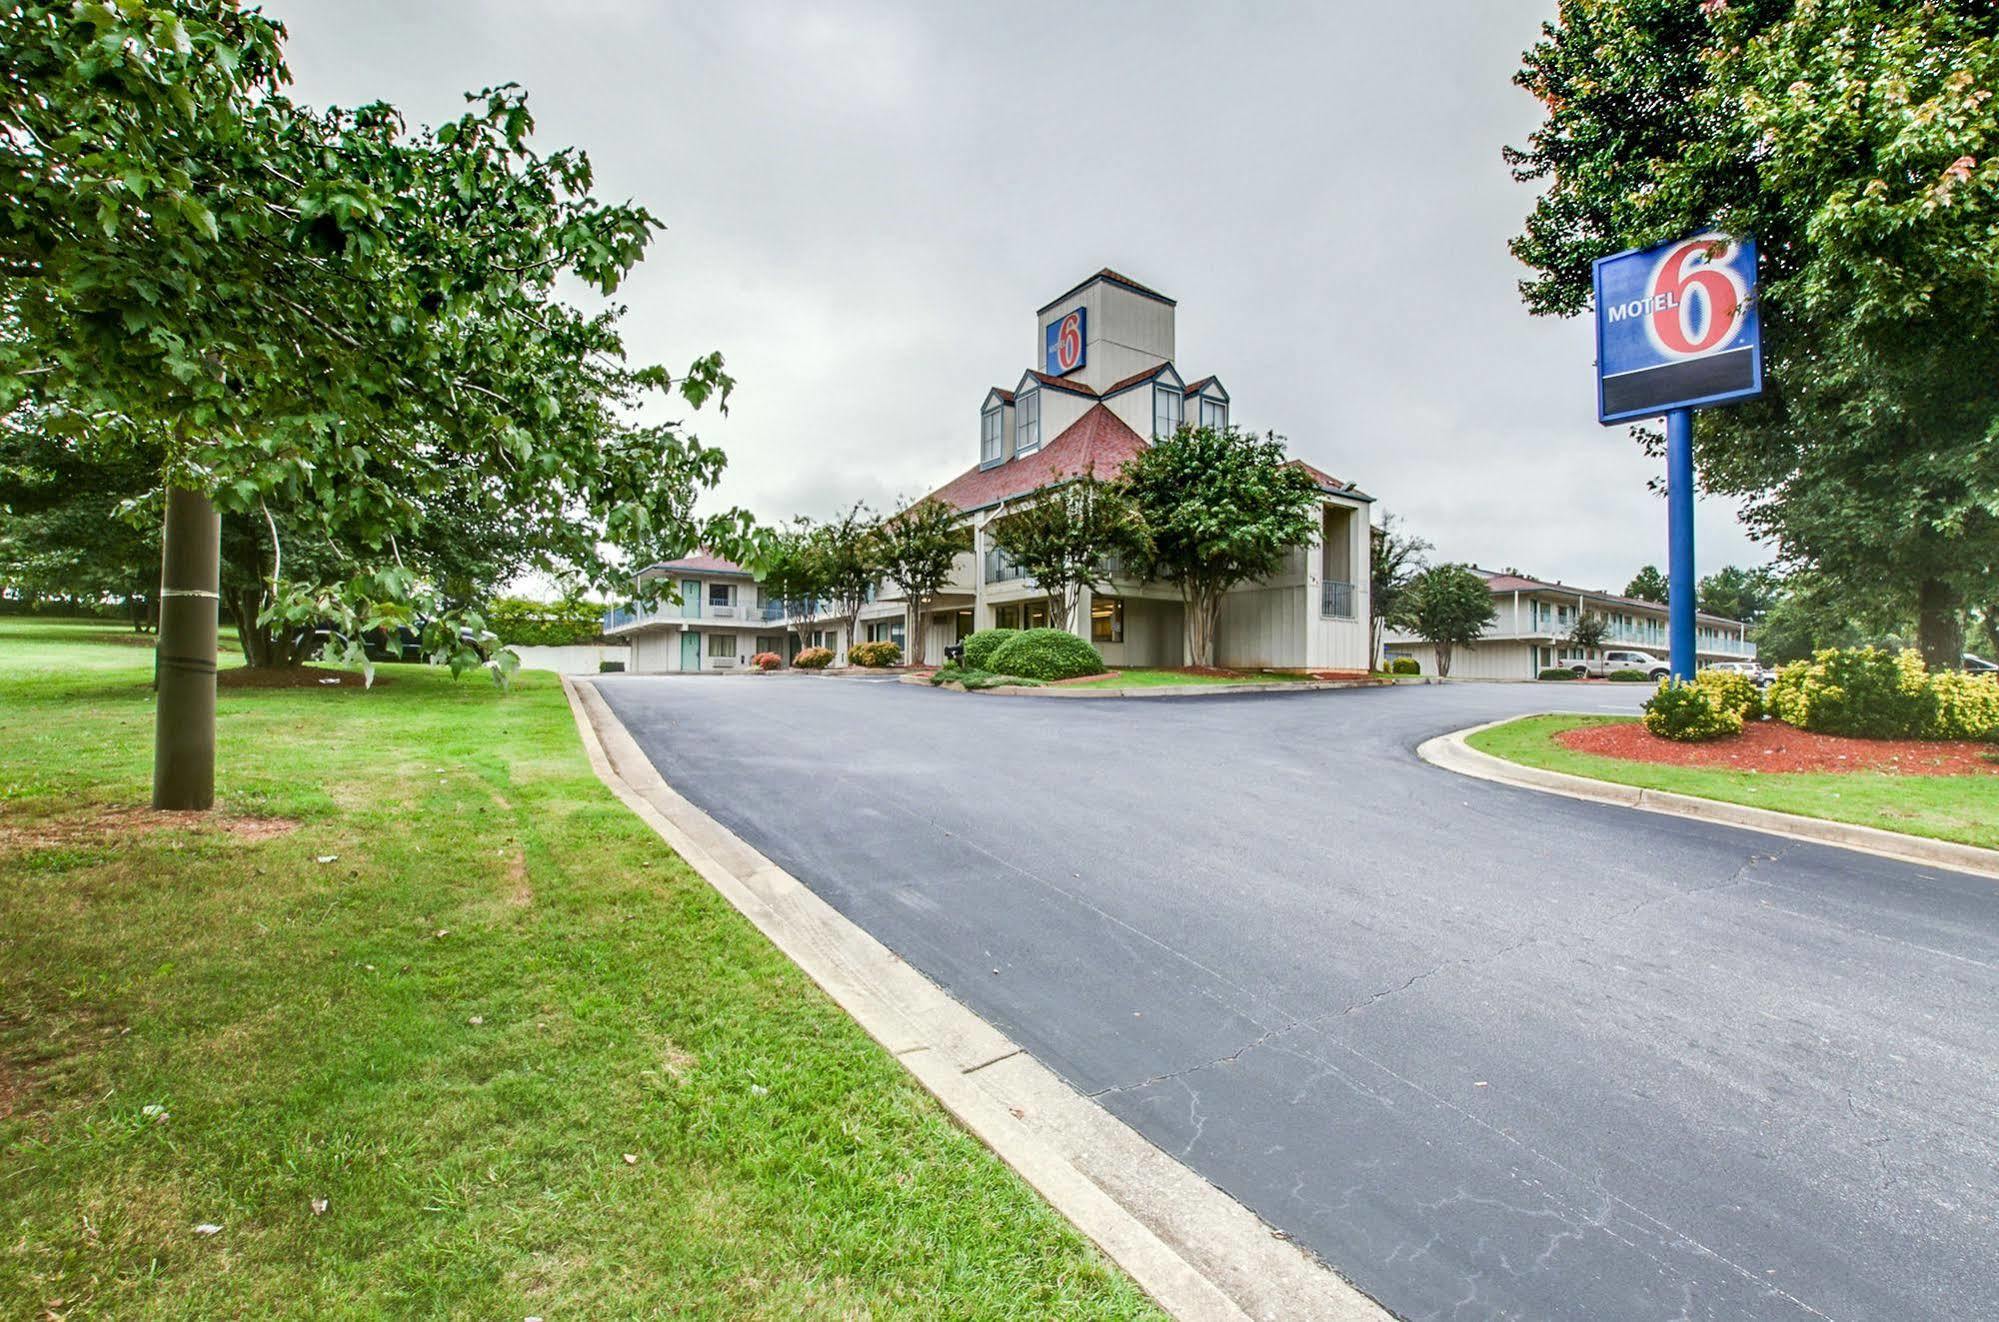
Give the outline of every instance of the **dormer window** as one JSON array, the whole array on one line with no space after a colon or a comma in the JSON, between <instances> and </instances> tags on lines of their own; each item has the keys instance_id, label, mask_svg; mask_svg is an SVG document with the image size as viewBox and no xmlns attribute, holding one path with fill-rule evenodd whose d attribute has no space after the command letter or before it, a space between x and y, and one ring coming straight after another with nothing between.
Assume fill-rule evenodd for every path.
<instances>
[{"instance_id":1,"label":"dormer window","mask_svg":"<svg viewBox=\"0 0 1999 1322\"><path fill-rule=\"evenodd\" d=\"M1199 407L1199 425L1204 428L1211 428L1217 430L1225 430L1228 424L1228 407L1226 402L1205 396L1200 396Z\"/></svg>"},{"instance_id":2,"label":"dormer window","mask_svg":"<svg viewBox=\"0 0 1999 1322\"><path fill-rule=\"evenodd\" d=\"M982 412L980 462L982 466L997 463L1002 456L1002 409L996 405Z\"/></svg>"},{"instance_id":3,"label":"dormer window","mask_svg":"<svg viewBox=\"0 0 1999 1322\"><path fill-rule=\"evenodd\" d=\"M1155 438L1171 437L1180 427L1182 418L1183 397L1179 389L1159 384L1154 391L1154 427L1153 434Z\"/></svg>"},{"instance_id":4,"label":"dormer window","mask_svg":"<svg viewBox=\"0 0 1999 1322\"><path fill-rule=\"evenodd\" d=\"M1038 391L1031 391L1017 396L1015 403L1015 456L1038 449L1041 443L1041 429Z\"/></svg>"}]
</instances>

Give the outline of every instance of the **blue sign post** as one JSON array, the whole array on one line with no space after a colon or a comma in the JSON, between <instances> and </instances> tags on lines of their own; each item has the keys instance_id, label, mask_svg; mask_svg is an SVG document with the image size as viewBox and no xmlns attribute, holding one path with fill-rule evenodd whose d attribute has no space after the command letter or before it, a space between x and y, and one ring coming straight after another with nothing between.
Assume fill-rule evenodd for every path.
<instances>
[{"instance_id":1,"label":"blue sign post","mask_svg":"<svg viewBox=\"0 0 1999 1322\"><path fill-rule=\"evenodd\" d=\"M1694 677L1697 656L1694 533L1693 410L1753 397L1762 392L1762 355L1756 293L1757 265L1754 239L1707 233L1646 249L1629 251L1598 259L1594 265L1599 421L1605 425L1666 415L1669 522L1669 630L1672 674L1682 681Z\"/></svg>"}]
</instances>

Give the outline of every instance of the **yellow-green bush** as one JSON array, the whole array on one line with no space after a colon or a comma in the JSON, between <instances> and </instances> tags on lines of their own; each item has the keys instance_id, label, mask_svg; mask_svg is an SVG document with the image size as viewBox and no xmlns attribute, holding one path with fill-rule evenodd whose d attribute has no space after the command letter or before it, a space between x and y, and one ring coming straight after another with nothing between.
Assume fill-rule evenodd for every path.
<instances>
[{"instance_id":1,"label":"yellow-green bush","mask_svg":"<svg viewBox=\"0 0 1999 1322\"><path fill-rule=\"evenodd\" d=\"M1682 742L1699 742L1739 734L1743 724L1742 714L1725 705L1712 688L1669 679L1663 682L1644 708L1643 720L1648 731L1659 737Z\"/></svg>"},{"instance_id":2,"label":"yellow-green bush","mask_svg":"<svg viewBox=\"0 0 1999 1322\"><path fill-rule=\"evenodd\" d=\"M798 653L792 663L795 668L811 670L825 669L833 660L835 655L830 649L823 647L809 647Z\"/></svg>"},{"instance_id":3,"label":"yellow-green bush","mask_svg":"<svg viewBox=\"0 0 1999 1322\"><path fill-rule=\"evenodd\" d=\"M1771 713L1793 726L1816 732L1872 738L1916 738L1928 736L1936 721L1939 699L1918 653L1910 649L1896 653L1872 647L1821 650L1809 661L1795 662L1780 669L1765 698Z\"/></svg>"},{"instance_id":4,"label":"yellow-green bush","mask_svg":"<svg viewBox=\"0 0 1999 1322\"><path fill-rule=\"evenodd\" d=\"M1753 679L1739 672L1711 669L1699 671L1695 679L1696 685L1706 691L1724 708L1734 712L1744 721L1753 721L1762 717L1764 708L1762 692Z\"/></svg>"},{"instance_id":5,"label":"yellow-green bush","mask_svg":"<svg viewBox=\"0 0 1999 1322\"><path fill-rule=\"evenodd\" d=\"M1974 675L1956 672L1930 674L1929 685L1938 702L1931 733L1932 737L1950 739L1999 740L1999 677Z\"/></svg>"},{"instance_id":6,"label":"yellow-green bush","mask_svg":"<svg viewBox=\"0 0 1999 1322\"><path fill-rule=\"evenodd\" d=\"M902 649L896 642L884 640L858 643L849 648L848 656L851 663L868 668L879 668L897 665L902 661Z\"/></svg>"}]
</instances>

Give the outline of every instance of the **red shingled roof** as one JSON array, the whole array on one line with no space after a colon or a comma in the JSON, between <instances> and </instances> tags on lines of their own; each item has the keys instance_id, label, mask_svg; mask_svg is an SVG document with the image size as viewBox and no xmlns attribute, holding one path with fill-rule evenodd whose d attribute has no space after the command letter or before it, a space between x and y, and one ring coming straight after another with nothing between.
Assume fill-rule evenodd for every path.
<instances>
[{"instance_id":1,"label":"red shingled roof","mask_svg":"<svg viewBox=\"0 0 1999 1322\"><path fill-rule=\"evenodd\" d=\"M1092 470L1100 478L1114 478L1126 463L1146 447L1148 443L1100 403L1039 450L988 469L972 469L932 493L929 498L940 500L962 511L978 510Z\"/></svg>"},{"instance_id":2,"label":"red shingled roof","mask_svg":"<svg viewBox=\"0 0 1999 1322\"><path fill-rule=\"evenodd\" d=\"M1098 398L1098 393L1082 381L1048 374L1030 368L1025 374L1043 385L1091 398Z\"/></svg>"},{"instance_id":3,"label":"red shingled roof","mask_svg":"<svg viewBox=\"0 0 1999 1322\"><path fill-rule=\"evenodd\" d=\"M1107 267L1101 269L1037 310L1037 315L1045 312L1099 280L1106 280L1171 306L1175 306L1175 300Z\"/></svg>"},{"instance_id":4,"label":"red shingled roof","mask_svg":"<svg viewBox=\"0 0 1999 1322\"><path fill-rule=\"evenodd\" d=\"M1324 489L1338 493L1349 493L1355 491L1354 484L1344 482L1300 459L1291 459L1289 463L1307 473Z\"/></svg>"},{"instance_id":5,"label":"red shingled roof","mask_svg":"<svg viewBox=\"0 0 1999 1322\"><path fill-rule=\"evenodd\" d=\"M1100 397L1107 398L1151 378L1159 376L1173 366L1169 361L1163 361L1154 367L1140 371L1108 386L1101 393Z\"/></svg>"},{"instance_id":6,"label":"red shingled roof","mask_svg":"<svg viewBox=\"0 0 1999 1322\"><path fill-rule=\"evenodd\" d=\"M648 570L664 570L715 573L752 574L750 570L734 562L716 555L703 548L687 556L647 566Z\"/></svg>"}]
</instances>

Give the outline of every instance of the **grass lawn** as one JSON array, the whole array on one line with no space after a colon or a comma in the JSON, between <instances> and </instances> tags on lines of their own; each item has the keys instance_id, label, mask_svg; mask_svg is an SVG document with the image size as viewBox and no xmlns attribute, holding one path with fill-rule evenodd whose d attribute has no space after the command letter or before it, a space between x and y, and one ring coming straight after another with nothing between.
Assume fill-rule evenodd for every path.
<instances>
[{"instance_id":1,"label":"grass lawn","mask_svg":"<svg viewBox=\"0 0 1999 1322\"><path fill-rule=\"evenodd\" d=\"M151 758L150 652L119 626L0 620L0 1315L471 1317L1156 1316L1152 1305L595 780L554 677L527 674L511 693L415 667L383 667L395 682L375 689L226 690L221 697L221 821L153 826L143 813Z\"/></svg>"},{"instance_id":2,"label":"grass lawn","mask_svg":"<svg viewBox=\"0 0 1999 1322\"><path fill-rule=\"evenodd\" d=\"M1476 750L1534 767L1615 782L1999 849L1999 777L1897 775L1872 772L1775 774L1660 765L1580 753L1556 744L1552 736L1563 730L1627 719L1564 715L1522 718L1469 737Z\"/></svg>"},{"instance_id":3,"label":"grass lawn","mask_svg":"<svg viewBox=\"0 0 1999 1322\"><path fill-rule=\"evenodd\" d=\"M1314 676L1298 673L1260 673L1237 675L1219 675L1150 668L1129 668L1117 673L1090 679L1067 682L1062 687L1081 688L1142 688L1187 685L1231 686L1253 683L1308 681Z\"/></svg>"}]
</instances>

